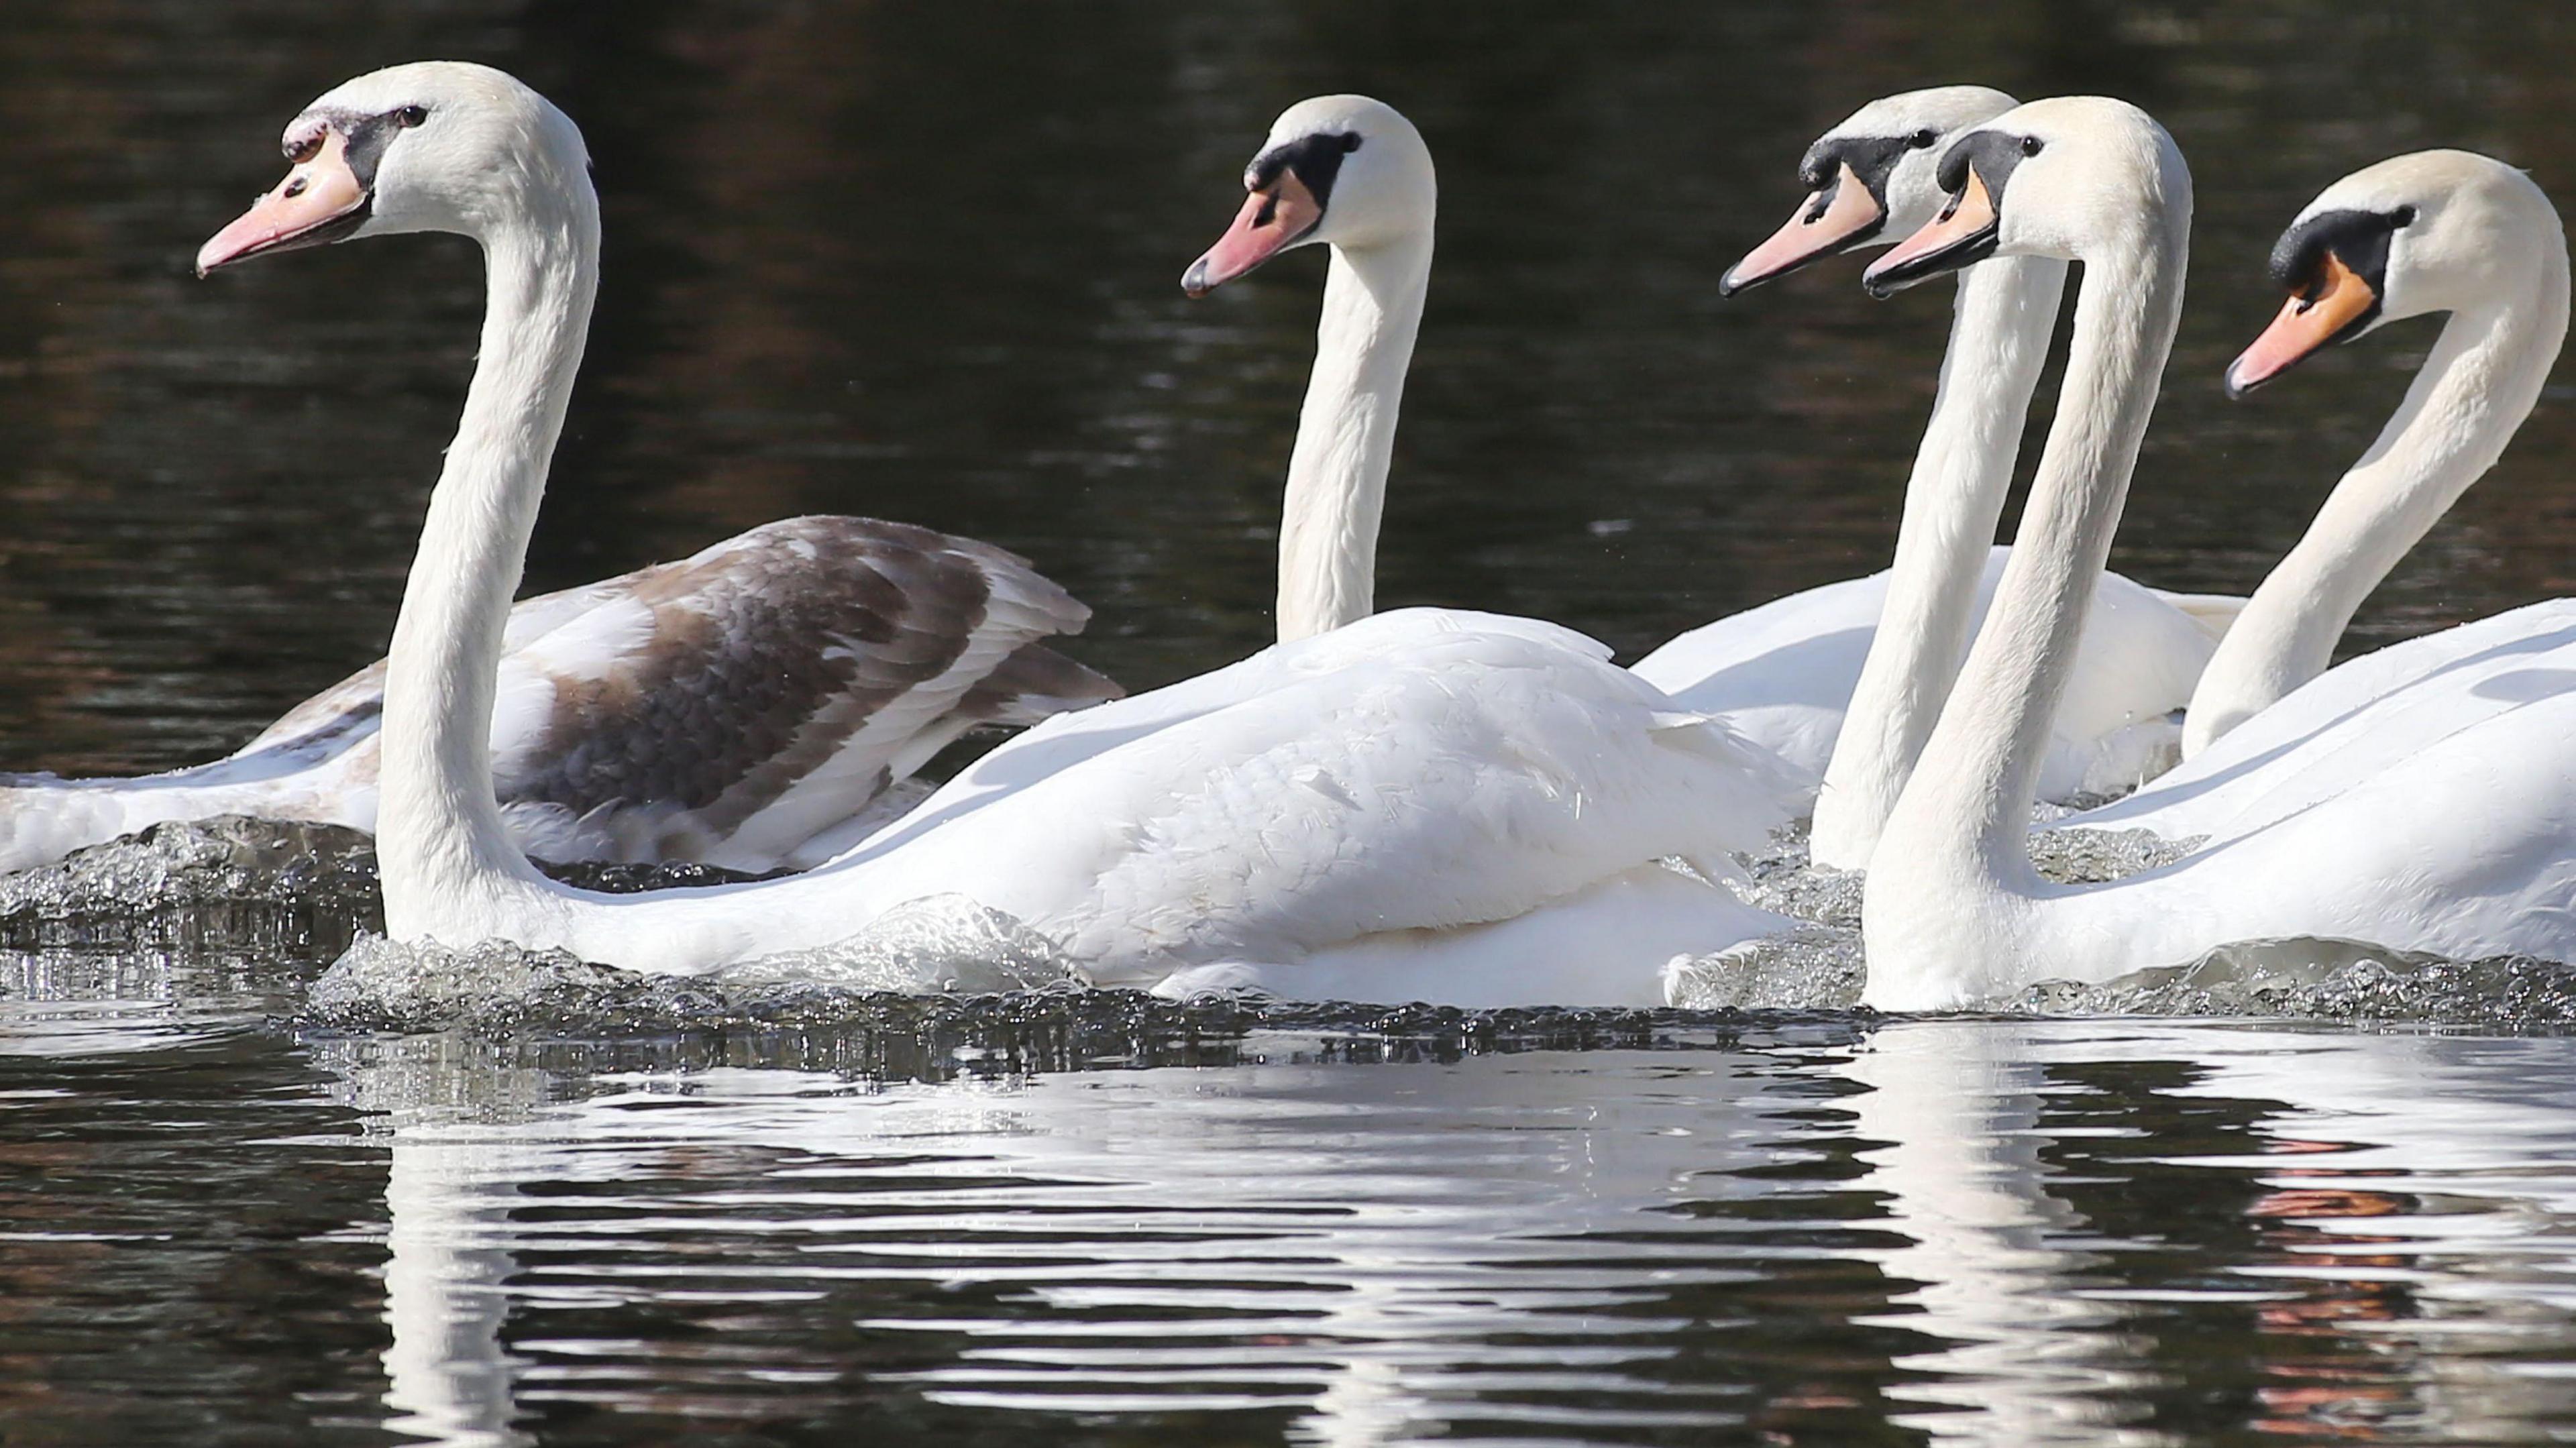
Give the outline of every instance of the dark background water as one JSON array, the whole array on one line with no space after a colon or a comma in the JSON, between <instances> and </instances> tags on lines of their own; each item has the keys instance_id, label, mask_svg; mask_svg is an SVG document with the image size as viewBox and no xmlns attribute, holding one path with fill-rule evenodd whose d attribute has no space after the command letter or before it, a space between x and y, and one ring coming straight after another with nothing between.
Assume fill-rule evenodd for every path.
<instances>
[{"instance_id":1,"label":"dark background water","mask_svg":"<svg viewBox=\"0 0 2576 1448\"><path fill-rule=\"evenodd\" d=\"M1585 7L1530 3L594 3L71 0L12 11L0 50L0 765L119 772L205 758L379 650L468 367L480 297L472 248L451 238L376 241L191 280L192 248L279 173L274 136L313 94L374 65L438 55L495 62L548 92L585 128L606 210L606 275L591 350L529 569L532 588L563 586L682 554L759 521L804 511L869 512L977 535L1023 551L1099 609L1084 657L1143 687L1240 655L1266 636L1278 489L1308 357L1321 263L1308 254L1197 304L1175 282L1232 212L1239 168L1286 103L1324 89L1375 92L1422 125L1443 172L1440 255L1391 485L1381 598L1522 610L1592 630L1632 653L1711 616L1883 564L1947 318L1940 288L1871 304L1848 262L1721 304L1714 277L1788 210L1803 145L1863 99L1913 85L1976 79L2025 95L2108 90L2158 113L2195 163L2201 200L2188 315L2122 541L2122 565L2161 585L2245 590L2261 577L2392 405L2435 323L2397 328L2235 405L2216 378L2277 305L2260 268L2272 236L2327 181L2392 152L2439 144L2483 148L2576 191L2576 138L2563 123L2576 15L2552 0L2387 5L1868 0ZM2567 589L2576 507L2558 485L2576 438L2556 389L2503 463L2371 604L2355 637L2367 644Z\"/></svg>"},{"instance_id":2,"label":"dark background water","mask_svg":"<svg viewBox=\"0 0 2576 1448\"><path fill-rule=\"evenodd\" d=\"M480 298L472 249L450 238L368 242L191 280L193 247L278 175L278 128L327 85L385 62L444 55L505 65L561 102L590 138L608 226L605 292L529 581L552 588L631 568L796 511L865 511L975 534L1022 550L1100 609L1082 655L1141 687L1241 655L1266 637L1278 487L1307 360L1320 263L1297 256L1198 304L1175 281L1236 205L1239 169L1279 108L1317 90L1369 90L1421 123L1443 172L1441 253L1391 490L1381 597L1516 609L1587 627L1632 653L1708 617L1882 564L1948 314L1935 289L1870 304L1847 262L1720 304L1714 277L1786 212L1809 138L1877 93L1952 80L2128 96L2171 126L2199 176L2192 302L2124 534L2123 566L2172 587L2250 588L2394 404L2434 324L2398 327L2232 405L2217 374L2276 307L2260 268L2273 234L2328 181L2397 150L2468 145L2576 196L2576 13L2553 0L2396 4L1864 0L1580 7L1537 3L339 3L65 0L8 11L0 52L0 767L130 771L204 758L379 651L468 367ZM297 911L141 922L128 945L0 953L0 1443L1371 1443L1444 1436L1642 1443L2521 1441L2576 1432L2576 1132L2569 1044L2226 1023L1693 1018L1171 1015L1116 998L871 1008L815 1021L684 1030L352 1036L293 1020L348 922ZM2556 387L2501 465L2372 602L2353 640L2366 645L2570 588L2570 421Z\"/></svg>"}]
</instances>

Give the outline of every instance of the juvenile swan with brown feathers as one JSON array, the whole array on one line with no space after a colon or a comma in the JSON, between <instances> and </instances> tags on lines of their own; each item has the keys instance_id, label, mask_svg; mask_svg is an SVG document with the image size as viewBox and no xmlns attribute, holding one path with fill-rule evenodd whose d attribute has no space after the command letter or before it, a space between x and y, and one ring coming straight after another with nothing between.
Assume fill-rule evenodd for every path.
<instances>
[{"instance_id":1,"label":"juvenile swan with brown feathers","mask_svg":"<svg viewBox=\"0 0 2576 1448\"><path fill-rule=\"evenodd\" d=\"M753 871L818 861L862 835L903 800L885 792L969 728L1027 724L1120 695L1117 685L1037 641L1082 630L1090 611L1008 551L919 527L860 518L806 517L764 525L687 558L517 604L502 626L497 683L488 693L490 772L508 835L525 852L550 861L697 861ZM25 868L153 823L236 813L375 828L386 668L382 661L298 706L229 759L145 778L80 780L0 775L0 869ZM400 196L375 184L392 144L439 146L429 115L399 110L379 116L308 114L287 137L291 176L200 251L200 270L400 224ZM575 149L568 172L579 200L563 207L549 244L571 262L596 227ZM558 316L558 360L568 383L588 310L587 294ZM483 559L501 588L516 589L519 559ZM485 423L523 432L533 418L486 412Z\"/></svg>"},{"instance_id":2,"label":"juvenile swan with brown feathers","mask_svg":"<svg viewBox=\"0 0 2576 1448\"><path fill-rule=\"evenodd\" d=\"M533 525L594 289L597 219L573 123L527 87L484 67L427 63L361 76L315 102L288 133L299 171L366 153L373 171L338 189L337 214L310 220L335 237L433 229L475 237L485 252L490 297L475 376L431 504L386 668L379 845L387 925L395 939L461 946L495 938L637 969L684 973L846 941L898 906L940 895L1011 917L1097 983L1163 984L1200 968L1277 967L1259 983L1288 992L1484 1002L1660 1000L1659 966L1676 950L1721 946L1772 920L1705 878L1781 818L1786 783L1768 758L1609 662L1594 642L1542 622L1418 609L1369 617L1161 690L1052 720L988 754L895 825L796 879L622 896L569 889L531 870L494 805L487 740L508 593ZM1568 916L1632 933L1580 932L1601 954L1517 928ZM1375 159L1364 146L1340 178L1354 197ZM1700 861L1696 876L1658 865L1672 855ZM1604 969L1621 948L1634 971Z\"/></svg>"}]
</instances>

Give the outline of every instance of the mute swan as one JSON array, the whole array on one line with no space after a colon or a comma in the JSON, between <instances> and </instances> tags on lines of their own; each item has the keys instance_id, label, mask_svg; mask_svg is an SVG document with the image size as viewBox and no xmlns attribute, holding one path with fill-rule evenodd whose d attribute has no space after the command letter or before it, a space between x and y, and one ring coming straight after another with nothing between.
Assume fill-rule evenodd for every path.
<instances>
[{"instance_id":1,"label":"mute swan","mask_svg":"<svg viewBox=\"0 0 2576 1448\"><path fill-rule=\"evenodd\" d=\"M2288 937L2336 937L2456 957L2514 953L2576 960L2576 772L2568 758L2576 711L2576 613L2547 633L2512 633L2513 614L2416 642L2444 658L2412 700L2379 698L2377 726L2334 743L2247 760L2244 774L2301 799L2298 808L2165 867L2105 885L2050 886L2032 869L2025 834L2047 727L2121 510L2180 310L2191 207L2190 173L2166 132L2136 107L2096 97L2027 104L1959 138L1940 163L1951 209L1873 264L1863 281L1881 293L1991 256L2049 255L2086 266L2066 380L2016 546L1988 621L1886 830L1863 896L1868 1004L1893 1010L1954 1007L2046 978L2104 981L2143 967L2186 963L2225 943Z\"/></svg>"},{"instance_id":2,"label":"mute swan","mask_svg":"<svg viewBox=\"0 0 2576 1448\"><path fill-rule=\"evenodd\" d=\"M1019 726L1120 695L1115 683L1033 641L1082 629L1089 610L1004 550L907 525L844 517L811 517L766 524L688 558L518 603L506 622L491 746L494 781L509 835L524 852L549 861L695 861L755 872L826 857L825 842L881 821L885 790L973 726ZM92 779L0 774L0 871L29 868L151 824L235 814L375 828L383 661L293 708L237 753L214 763L145 777Z\"/></svg>"},{"instance_id":3,"label":"mute swan","mask_svg":"<svg viewBox=\"0 0 2576 1448\"><path fill-rule=\"evenodd\" d=\"M2451 315L2402 403L2363 458L2340 481L2306 534L2264 581L2199 682L2185 726L2187 758L2328 668L2334 647L2364 599L2500 454L2537 401L2567 330L2569 281L2565 233L2555 208L2525 173L2482 155L2439 149L2386 160L2338 181L2308 205L2273 248L2273 279L2294 294L2274 322L2228 371L2228 390L2239 397L2330 342L2356 339L2384 322L2441 311Z\"/></svg>"},{"instance_id":4,"label":"mute swan","mask_svg":"<svg viewBox=\"0 0 2576 1448\"><path fill-rule=\"evenodd\" d=\"M1376 545L1401 395L1428 289L1436 218L1436 172L1418 131L1395 110L1371 101L1336 129L1298 107L1283 116L1245 177L1247 196L1231 229L1184 275L1184 289L1198 297L1299 246L1329 241L1330 256L1314 366L1292 457L1280 546L1278 624L1281 640L1303 639L1368 616L1372 606ZM1968 401L1945 388L1912 495L1936 512L1908 525L1914 556L1900 540L1899 588L1935 635L1899 629L1887 654L1897 670L1857 712L1871 723L1850 736L1874 746L1841 784L1843 797L1872 800L1838 815L1818 801L1818 863L1859 867L1963 648L1974 581L1972 533L1991 538L2065 269L2061 263L2030 261L2047 276L2021 285L1963 283L1962 355L2005 353ZM1637 664L1635 672L1814 778L1835 746L1891 574L1804 592L1686 634ZM2172 756L2170 711L2180 706L2213 642L2212 626L2112 574L2081 700L2053 776L2053 798L2133 786ZM1723 286L1740 287L1866 239L1859 215L1893 204L1927 219L1940 203L1928 152L1912 143L2001 113L2011 100L1983 87L1949 87L1875 102L1819 142L1808 168L1819 171L1847 155L1871 174L1843 194L1832 237L1794 240L1816 250L1790 259L1791 227L1755 255L1767 269L1753 276L1740 265ZM1364 199L1340 185L1346 157L1374 167ZM2222 622L2237 601L2176 600Z\"/></svg>"},{"instance_id":5,"label":"mute swan","mask_svg":"<svg viewBox=\"0 0 2576 1448\"><path fill-rule=\"evenodd\" d=\"M2576 619L2576 601L2545 602L2384 648L2319 674L2356 606L2397 560L2496 458L2532 407L2565 335L2569 303L2566 241L2554 207L2523 173L2483 156L2440 150L2390 159L2336 182L2307 207L2275 247L2275 274L2295 295L2229 372L2231 388L2246 392L2328 343L2360 337L2384 319L2446 310L2453 313L2400 407L2363 459L2340 482L2306 536L2258 591L2242 646L2223 645L2194 713L2244 721L2133 797L2061 822L2063 826L2144 829L2171 839L2228 840L2270 824L2445 729L2485 713L2483 699L2520 690L2493 677L2525 666L2524 651L2547 652Z\"/></svg>"},{"instance_id":6,"label":"mute swan","mask_svg":"<svg viewBox=\"0 0 2576 1448\"><path fill-rule=\"evenodd\" d=\"M597 212L580 134L562 113L510 77L480 66L431 62L364 75L317 100L285 132L293 171L261 207L276 219L275 246L420 230L467 234L484 247L490 296L475 378L432 500L387 664L378 852L390 935L457 946L494 938L642 970L685 973L849 939L896 904L957 895L1038 931L1100 983L1151 983L1186 967L1331 961L1345 949L1390 964L1378 979L1409 987L1411 962L1512 929L1540 905L1599 910L1622 894L1639 894L1700 937L1762 917L1716 887L1652 864L1671 855L1711 862L1760 841L1790 792L1775 763L1608 662L1596 644L1550 625L1470 614L1390 614L1272 650L1223 671L1042 726L981 760L899 823L808 875L747 885L613 897L563 887L535 873L509 841L491 796L486 739L502 625L578 361L595 283ZM1600 999L1659 999L1652 969L1641 980L1594 982ZM1380 158L1363 153L1343 166L1343 186L1363 197ZM1366 103L1333 97L1306 116L1361 115ZM1418 952L1383 954L1394 932L1410 930Z\"/></svg>"},{"instance_id":7,"label":"mute swan","mask_svg":"<svg viewBox=\"0 0 2576 1448\"><path fill-rule=\"evenodd\" d=\"M2056 258L2024 256L1964 271L1940 387L1910 478L1892 568L1874 575L1807 590L1684 633L1636 664L1636 671L1692 707L1719 713L1742 733L1823 774L1809 841L1813 863L1843 870L1864 868L1990 600L2009 550L1992 545L2067 272ZM2049 800L2132 789L2179 757L2172 713L2182 706L2240 599L2162 593L2105 572L2039 785ZM1983 86L1947 86L1903 93L1868 103L1815 141L1799 167L1809 194L1780 230L1727 272L1718 289L1728 296L1834 255L1885 243L1929 221L1945 201L1934 174L1942 141L2013 107L2011 97Z\"/></svg>"}]
</instances>

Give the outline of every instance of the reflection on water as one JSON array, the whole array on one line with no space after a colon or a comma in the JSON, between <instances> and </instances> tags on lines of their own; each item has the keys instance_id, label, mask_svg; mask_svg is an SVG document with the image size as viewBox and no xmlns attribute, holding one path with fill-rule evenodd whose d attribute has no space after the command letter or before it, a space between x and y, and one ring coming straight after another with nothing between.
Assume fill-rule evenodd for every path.
<instances>
[{"instance_id":1,"label":"reflection on water","mask_svg":"<svg viewBox=\"0 0 2576 1448\"><path fill-rule=\"evenodd\" d=\"M1673 1021L1642 1050L1469 1052L1353 1031L1197 1039L1183 1067L1171 1041L1091 1070L1019 1070L1001 1036L945 1054L931 1080L857 1076L831 1063L870 1051L832 1033L509 1044L440 1036L314 1039L299 1052L220 1033L162 1051L12 1059L0 1067L7 1411L43 1432L101 1442L190 1420L341 1431L370 1423L452 1444L636 1441L686 1432L942 1436L1003 1443L1163 1439L1374 1444L1434 1436L1588 1442L1859 1441L1886 1421L1934 1438L2025 1444L2329 1435L2380 1442L2512 1441L2575 1431L2576 1041L2376 1036L2186 1022L1770 1018ZM91 1318L115 1292L151 1306L111 1332ZM184 1350L203 1371L172 1395L164 1354ZM155 1107L189 1127L184 1144L139 1115Z\"/></svg>"}]
</instances>

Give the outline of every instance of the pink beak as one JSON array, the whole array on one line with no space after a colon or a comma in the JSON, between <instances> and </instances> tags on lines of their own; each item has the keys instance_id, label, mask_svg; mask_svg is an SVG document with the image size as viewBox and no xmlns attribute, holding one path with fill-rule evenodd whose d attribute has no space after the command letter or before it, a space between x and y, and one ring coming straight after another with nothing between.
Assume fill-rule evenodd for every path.
<instances>
[{"instance_id":1,"label":"pink beak","mask_svg":"<svg viewBox=\"0 0 2576 1448\"><path fill-rule=\"evenodd\" d=\"M1921 273L1908 274L1911 268L1968 244L1997 224L1998 211L1980 174L1970 168L1964 190L1945 213L1902 240L1864 271L1863 287L1882 299L1894 289L1921 279Z\"/></svg>"},{"instance_id":2,"label":"pink beak","mask_svg":"<svg viewBox=\"0 0 2576 1448\"><path fill-rule=\"evenodd\" d=\"M1310 232L1322 218L1322 207L1293 170L1283 170L1271 191L1253 191L1224 235L1186 271L1182 283L1185 293L1195 298L1251 271Z\"/></svg>"},{"instance_id":3,"label":"pink beak","mask_svg":"<svg viewBox=\"0 0 2576 1448\"><path fill-rule=\"evenodd\" d=\"M1719 293L1723 297L1787 273L1834 252L1855 239L1865 236L1886 216L1866 186L1847 163L1843 165L1831 199L1817 215L1814 195L1802 202L1786 224L1727 271L1719 281Z\"/></svg>"},{"instance_id":4,"label":"pink beak","mask_svg":"<svg viewBox=\"0 0 2576 1448\"><path fill-rule=\"evenodd\" d=\"M196 255L196 270L201 277L220 267L263 254L328 243L343 238L363 222L370 196L347 164L344 138L336 131L326 131L321 147L308 159L296 165L280 185L254 202L247 211L208 240Z\"/></svg>"}]
</instances>

